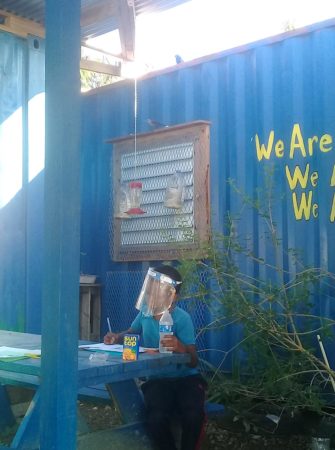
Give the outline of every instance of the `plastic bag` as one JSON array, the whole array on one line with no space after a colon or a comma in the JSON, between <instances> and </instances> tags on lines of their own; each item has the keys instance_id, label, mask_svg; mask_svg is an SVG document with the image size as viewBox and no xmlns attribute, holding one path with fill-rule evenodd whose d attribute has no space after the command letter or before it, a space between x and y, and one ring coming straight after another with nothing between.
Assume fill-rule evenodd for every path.
<instances>
[{"instance_id":1,"label":"plastic bag","mask_svg":"<svg viewBox=\"0 0 335 450\"><path fill-rule=\"evenodd\" d=\"M164 206L168 208L172 208L179 209L183 206L184 182L182 174L180 171L176 171L173 175L171 175L168 181L165 193L165 197Z\"/></svg>"},{"instance_id":2,"label":"plastic bag","mask_svg":"<svg viewBox=\"0 0 335 450\"><path fill-rule=\"evenodd\" d=\"M129 218L129 216L127 212L130 208L130 202L128 185L126 184L121 184L119 191L117 195L116 203L117 212L115 215L116 218Z\"/></svg>"}]
</instances>

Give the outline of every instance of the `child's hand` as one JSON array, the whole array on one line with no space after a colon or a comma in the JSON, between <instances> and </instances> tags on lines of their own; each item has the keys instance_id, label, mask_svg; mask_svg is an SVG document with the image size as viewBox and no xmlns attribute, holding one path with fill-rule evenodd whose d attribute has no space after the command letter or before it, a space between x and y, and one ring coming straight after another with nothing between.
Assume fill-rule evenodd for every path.
<instances>
[{"instance_id":1,"label":"child's hand","mask_svg":"<svg viewBox=\"0 0 335 450\"><path fill-rule=\"evenodd\" d=\"M185 353L186 351L185 346L173 335L165 335L161 342L164 347L165 347L170 351L178 353Z\"/></svg>"},{"instance_id":2,"label":"child's hand","mask_svg":"<svg viewBox=\"0 0 335 450\"><path fill-rule=\"evenodd\" d=\"M104 337L104 344L111 345L117 343L118 339L118 335L119 334L115 333L108 332Z\"/></svg>"}]
</instances>

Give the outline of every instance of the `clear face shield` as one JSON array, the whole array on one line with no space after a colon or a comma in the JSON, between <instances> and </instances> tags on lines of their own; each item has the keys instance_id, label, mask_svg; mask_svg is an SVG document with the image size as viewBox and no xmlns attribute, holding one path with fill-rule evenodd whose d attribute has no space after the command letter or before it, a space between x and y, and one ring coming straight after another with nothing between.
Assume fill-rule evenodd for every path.
<instances>
[{"instance_id":1,"label":"clear face shield","mask_svg":"<svg viewBox=\"0 0 335 450\"><path fill-rule=\"evenodd\" d=\"M140 293L135 306L137 309L147 316L153 316L161 314L166 310L169 309L173 302L176 292L175 286L181 283L173 280L169 277L154 270L149 268Z\"/></svg>"}]
</instances>

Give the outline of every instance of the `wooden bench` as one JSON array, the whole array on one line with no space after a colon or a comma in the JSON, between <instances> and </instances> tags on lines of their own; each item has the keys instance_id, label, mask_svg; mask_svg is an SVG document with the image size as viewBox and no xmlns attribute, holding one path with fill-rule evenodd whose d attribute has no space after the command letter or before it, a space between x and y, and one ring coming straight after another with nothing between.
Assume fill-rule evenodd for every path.
<instances>
[{"instance_id":1,"label":"wooden bench","mask_svg":"<svg viewBox=\"0 0 335 450\"><path fill-rule=\"evenodd\" d=\"M111 403L111 395L104 384L93 386L80 388L78 392L78 399L82 401L90 401L94 402ZM0 383L6 385L6 384L15 385L22 387L23 386L29 389L35 389L39 384L39 380L37 376L22 374L18 373L8 379L8 375L6 371L0 370ZM224 406L218 403L206 402L205 405L205 410L207 415L210 416L222 414L224 413Z\"/></svg>"},{"instance_id":2,"label":"wooden bench","mask_svg":"<svg viewBox=\"0 0 335 450\"><path fill-rule=\"evenodd\" d=\"M96 386L83 388L78 391L78 399L82 401L88 401L106 403L111 403L111 396L107 389L105 385L101 384ZM225 410L224 406L220 404L206 401L205 406L205 411L207 416L211 417L223 414Z\"/></svg>"}]
</instances>

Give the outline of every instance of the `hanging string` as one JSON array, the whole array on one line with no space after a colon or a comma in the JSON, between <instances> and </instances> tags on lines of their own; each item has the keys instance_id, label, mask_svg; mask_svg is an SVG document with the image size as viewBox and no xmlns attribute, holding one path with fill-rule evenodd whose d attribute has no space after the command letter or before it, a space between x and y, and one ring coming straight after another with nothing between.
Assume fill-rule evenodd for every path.
<instances>
[{"instance_id":1,"label":"hanging string","mask_svg":"<svg viewBox=\"0 0 335 450\"><path fill-rule=\"evenodd\" d=\"M137 79L135 76L134 81L134 180L138 179L137 178Z\"/></svg>"},{"instance_id":2,"label":"hanging string","mask_svg":"<svg viewBox=\"0 0 335 450\"><path fill-rule=\"evenodd\" d=\"M135 0L128 0L128 4L132 6L133 17L134 29L134 62L135 66L134 83L134 180L138 179L137 178L137 125L138 103L137 81L136 66L136 17Z\"/></svg>"},{"instance_id":3,"label":"hanging string","mask_svg":"<svg viewBox=\"0 0 335 450\"><path fill-rule=\"evenodd\" d=\"M134 176L133 181L129 184L131 200L131 208L127 212L127 214L132 215L137 215L146 213L140 206L141 205L142 191L142 181L137 181L137 126L138 104L138 98L136 66L136 19L135 0L128 0L129 7L132 7L133 14L134 32L133 40L134 54L134 66L135 70L134 77Z\"/></svg>"}]
</instances>

